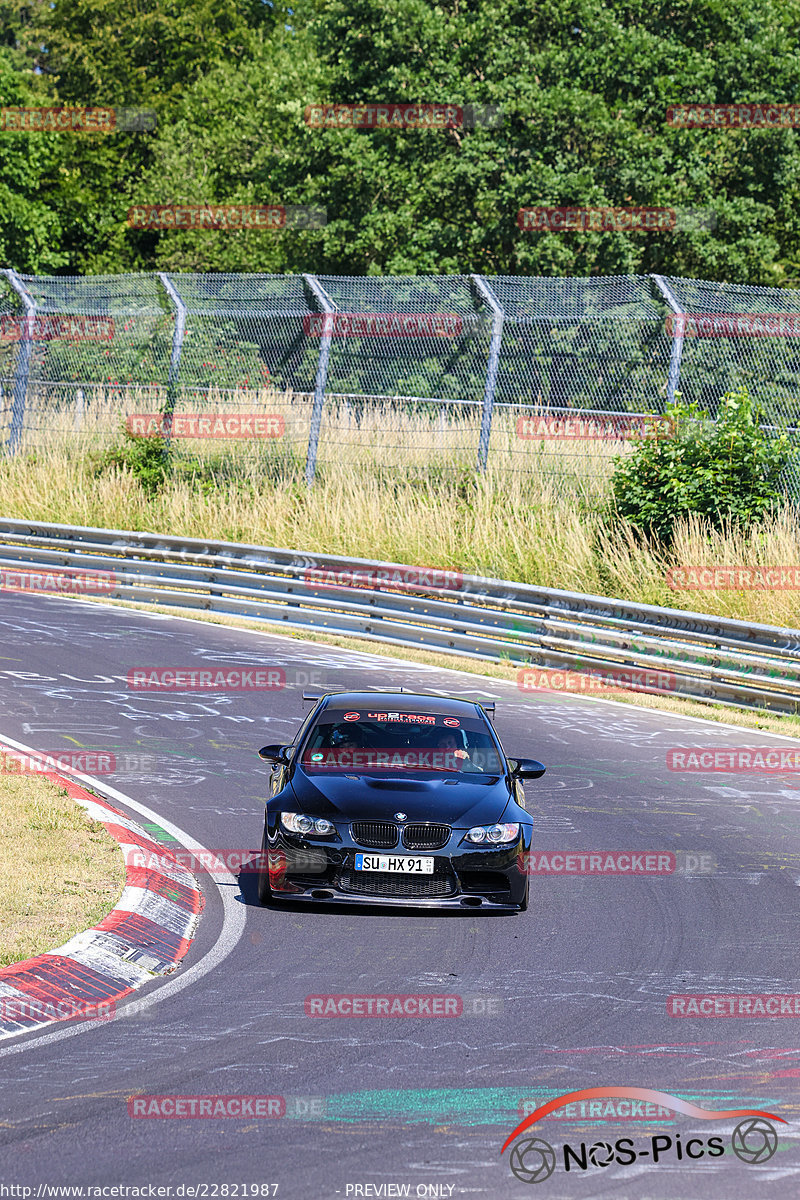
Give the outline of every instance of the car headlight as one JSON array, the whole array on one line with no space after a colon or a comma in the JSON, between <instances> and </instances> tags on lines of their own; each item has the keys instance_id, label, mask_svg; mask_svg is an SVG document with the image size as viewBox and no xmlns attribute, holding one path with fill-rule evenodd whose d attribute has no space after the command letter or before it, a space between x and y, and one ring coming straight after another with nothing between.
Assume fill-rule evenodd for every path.
<instances>
[{"instance_id":1,"label":"car headlight","mask_svg":"<svg viewBox=\"0 0 800 1200\"><path fill-rule=\"evenodd\" d=\"M335 827L329 820L322 818L313 818L307 815L288 812L283 812L281 816L281 821L285 829L295 833L308 834L314 834L322 836L331 836L335 831Z\"/></svg>"},{"instance_id":2,"label":"car headlight","mask_svg":"<svg viewBox=\"0 0 800 1200\"><path fill-rule=\"evenodd\" d=\"M498 844L508 843L516 840L520 827L518 823L502 824L498 823L488 826L472 827L465 836L467 841L477 844L483 843Z\"/></svg>"}]
</instances>

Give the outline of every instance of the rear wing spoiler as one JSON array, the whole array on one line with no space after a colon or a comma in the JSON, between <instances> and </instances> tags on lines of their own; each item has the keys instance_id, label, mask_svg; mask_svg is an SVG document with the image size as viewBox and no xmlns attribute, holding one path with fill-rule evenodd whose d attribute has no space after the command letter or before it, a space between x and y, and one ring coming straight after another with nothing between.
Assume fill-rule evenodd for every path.
<instances>
[{"instance_id":1,"label":"rear wing spoiler","mask_svg":"<svg viewBox=\"0 0 800 1200\"><path fill-rule=\"evenodd\" d=\"M304 691L302 695L303 704L312 706L325 696L353 690L352 688L338 687L333 687L324 691L313 693ZM393 693L407 691L409 690L401 687L399 688L391 689ZM376 694L380 695L380 691L376 691Z\"/></svg>"},{"instance_id":2,"label":"rear wing spoiler","mask_svg":"<svg viewBox=\"0 0 800 1200\"><path fill-rule=\"evenodd\" d=\"M304 707L308 705L312 706L325 696L352 690L348 688L332 688L324 692L314 693L303 691L302 698ZM480 706L493 721L496 710L496 705L494 701L479 701L473 701ZM392 689L391 690L393 694L410 691L401 687ZM376 689L374 694L379 695L382 693Z\"/></svg>"},{"instance_id":3,"label":"rear wing spoiler","mask_svg":"<svg viewBox=\"0 0 800 1200\"><path fill-rule=\"evenodd\" d=\"M303 691L302 697L303 707L307 704L312 707L316 704L325 696L336 696L337 692L342 691L353 691L353 688L328 688L324 691ZM408 688L392 688L392 691L408 691ZM376 695L380 695L379 691Z\"/></svg>"}]
</instances>

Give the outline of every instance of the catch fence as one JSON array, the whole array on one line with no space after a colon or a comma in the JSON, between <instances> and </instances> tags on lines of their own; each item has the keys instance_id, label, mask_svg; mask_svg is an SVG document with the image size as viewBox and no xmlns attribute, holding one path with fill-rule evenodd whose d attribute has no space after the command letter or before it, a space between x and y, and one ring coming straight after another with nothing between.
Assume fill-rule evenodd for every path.
<instances>
[{"instance_id":1,"label":"catch fence","mask_svg":"<svg viewBox=\"0 0 800 1200\"><path fill-rule=\"evenodd\" d=\"M568 462L595 473L677 393L715 415L722 394L744 384L758 398L769 427L800 427L800 292L652 275L578 278L464 276L354 277L248 274L145 274L89 277L29 276L0 271L0 439L10 453L61 438L119 439L120 428L169 434L172 452L225 451L260 462L288 459L312 482L318 467L368 461L383 468L529 468L533 462L562 472Z\"/></svg>"}]
</instances>

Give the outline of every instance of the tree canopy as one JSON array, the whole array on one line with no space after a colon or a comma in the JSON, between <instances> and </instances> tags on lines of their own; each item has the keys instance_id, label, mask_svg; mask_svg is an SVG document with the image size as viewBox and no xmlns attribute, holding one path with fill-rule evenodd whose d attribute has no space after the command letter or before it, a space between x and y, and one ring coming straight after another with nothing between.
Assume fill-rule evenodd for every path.
<instances>
[{"instance_id":1,"label":"tree canopy","mask_svg":"<svg viewBox=\"0 0 800 1200\"><path fill-rule=\"evenodd\" d=\"M529 0L303 0L294 8L261 0L140 0L128 7L105 0L0 0L0 105L129 106L155 110L156 130L90 134L0 131L0 262L24 272L99 273L157 269L212 271L316 271L341 274L461 273L575 275L655 272L781 286L800 287L800 127L675 128L666 121L667 107L682 103L800 103L800 2L793 0L570 0L559 6ZM308 204L326 208L324 228L280 230L131 229L126 216L133 204ZM494 104L503 119L472 129L312 128L303 119L307 104L356 103ZM655 207L713 212L716 226L630 232L615 230L556 232L519 229L518 209L536 206Z\"/></svg>"}]
</instances>

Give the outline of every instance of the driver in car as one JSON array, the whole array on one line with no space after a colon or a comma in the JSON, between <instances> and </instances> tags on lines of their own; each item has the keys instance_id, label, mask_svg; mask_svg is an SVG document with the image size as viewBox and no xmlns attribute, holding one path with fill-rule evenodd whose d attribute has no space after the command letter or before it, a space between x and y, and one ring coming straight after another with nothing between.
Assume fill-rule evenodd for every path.
<instances>
[{"instance_id":1,"label":"driver in car","mask_svg":"<svg viewBox=\"0 0 800 1200\"><path fill-rule=\"evenodd\" d=\"M439 734L435 747L446 755L447 766L451 766L451 760L455 760L452 770L461 770L469 764L469 754L460 744L455 733L447 731Z\"/></svg>"},{"instance_id":2,"label":"driver in car","mask_svg":"<svg viewBox=\"0 0 800 1200\"><path fill-rule=\"evenodd\" d=\"M330 736L330 745L337 748L344 748L351 749L361 747L361 741L360 732L352 724L336 725L332 730Z\"/></svg>"},{"instance_id":3,"label":"driver in car","mask_svg":"<svg viewBox=\"0 0 800 1200\"><path fill-rule=\"evenodd\" d=\"M350 724L341 724L334 727L331 731L329 740L331 746L336 752L337 758L341 766L363 766L368 765L369 757L369 751L363 749L364 745L363 731L357 726ZM358 751L362 751L358 761L353 757Z\"/></svg>"}]
</instances>

